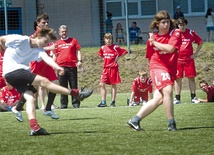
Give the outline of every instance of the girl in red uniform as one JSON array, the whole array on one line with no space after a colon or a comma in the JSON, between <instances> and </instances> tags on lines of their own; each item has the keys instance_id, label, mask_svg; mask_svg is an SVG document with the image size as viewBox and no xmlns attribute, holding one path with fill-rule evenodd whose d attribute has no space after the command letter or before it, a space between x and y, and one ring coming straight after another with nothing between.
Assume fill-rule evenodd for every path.
<instances>
[{"instance_id":1,"label":"girl in red uniform","mask_svg":"<svg viewBox=\"0 0 214 155\"><path fill-rule=\"evenodd\" d=\"M113 37L111 33L106 33L104 36L105 45L102 46L99 51L98 54L103 60L104 61L103 66L103 71L101 75L100 84L102 100L98 107L105 107L107 106L106 99L106 89L105 85L107 84L112 86L112 91L111 95L112 99L111 104L112 107L115 107L115 102L117 90L116 85L117 84L121 83L121 81L119 73L118 64L117 62L120 57L123 56L128 53L127 50L123 49L116 45L112 44L113 42Z\"/></svg>"},{"instance_id":2,"label":"girl in red uniform","mask_svg":"<svg viewBox=\"0 0 214 155\"><path fill-rule=\"evenodd\" d=\"M148 101L148 92L150 96L150 100L152 97L152 82L151 78L149 78L146 71L142 70L143 71L139 71L139 77L135 78L132 85L132 91L128 104L129 102L129 106L135 106L140 104L141 101L143 105L145 103Z\"/></svg>"},{"instance_id":3,"label":"girl in red uniform","mask_svg":"<svg viewBox=\"0 0 214 155\"><path fill-rule=\"evenodd\" d=\"M147 57L149 61L150 73L155 88L153 98L144 105L146 106L142 106L139 112L131 119L126 123L135 130L139 131L142 130L140 126L140 121L151 113L162 104L164 108L168 121L168 129L169 131L177 129L174 117L174 107L172 95L173 93L173 86L176 75L176 66L178 54L178 50L182 42L181 40L180 31L172 31L174 27L173 23L169 15L166 11L159 11L155 16L150 26L151 30L157 29L157 32L153 34L153 33L150 34L150 38L147 44L146 59Z\"/></svg>"}]
</instances>

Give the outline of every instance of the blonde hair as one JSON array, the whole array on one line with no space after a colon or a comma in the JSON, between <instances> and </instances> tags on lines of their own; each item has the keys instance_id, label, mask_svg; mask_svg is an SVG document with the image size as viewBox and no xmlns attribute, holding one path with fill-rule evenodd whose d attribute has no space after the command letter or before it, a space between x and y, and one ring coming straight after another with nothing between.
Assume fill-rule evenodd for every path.
<instances>
[{"instance_id":1,"label":"blonde hair","mask_svg":"<svg viewBox=\"0 0 214 155\"><path fill-rule=\"evenodd\" d=\"M140 70L139 72L139 76L146 75L147 75L147 71L145 70Z\"/></svg>"}]
</instances>

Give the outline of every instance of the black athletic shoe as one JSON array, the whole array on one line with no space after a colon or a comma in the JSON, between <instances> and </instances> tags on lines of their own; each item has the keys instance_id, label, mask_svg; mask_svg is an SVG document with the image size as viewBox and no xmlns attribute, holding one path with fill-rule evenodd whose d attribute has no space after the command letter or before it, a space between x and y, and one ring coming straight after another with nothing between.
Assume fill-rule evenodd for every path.
<instances>
[{"instance_id":1,"label":"black athletic shoe","mask_svg":"<svg viewBox=\"0 0 214 155\"><path fill-rule=\"evenodd\" d=\"M80 103L72 103L72 106L75 108L80 108Z\"/></svg>"},{"instance_id":2,"label":"black athletic shoe","mask_svg":"<svg viewBox=\"0 0 214 155\"><path fill-rule=\"evenodd\" d=\"M80 90L79 94L79 98L81 102L82 101L86 98L90 96L93 92L93 90L88 90L84 91Z\"/></svg>"},{"instance_id":3,"label":"black athletic shoe","mask_svg":"<svg viewBox=\"0 0 214 155\"><path fill-rule=\"evenodd\" d=\"M34 130L30 130L30 136L34 136L45 135L50 135L45 129L41 128L40 129L36 131Z\"/></svg>"},{"instance_id":4,"label":"black athletic shoe","mask_svg":"<svg viewBox=\"0 0 214 155\"><path fill-rule=\"evenodd\" d=\"M129 126L130 127L136 131L143 131L143 130L140 126L139 122L133 122L131 118L127 123Z\"/></svg>"},{"instance_id":5,"label":"black athletic shoe","mask_svg":"<svg viewBox=\"0 0 214 155\"><path fill-rule=\"evenodd\" d=\"M98 107L107 107L107 104L102 104L102 101L99 105L98 103Z\"/></svg>"},{"instance_id":6,"label":"black athletic shoe","mask_svg":"<svg viewBox=\"0 0 214 155\"><path fill-rule=\"evenodd\" d=\"M111 103L111 107L116 107L115 102L116 101L112 101Z\"/></svg>"},{"instance_id":7,"label":"black athletic shoe","mask_svg":"<svg viewBox=\"0 0 214 155\"><path fill-rule=\"evenodd\" d=\"M168 124L168 131L173 131L177 130L176 125L176 123L174 122L170 124Z\"/></svg>"}]
</instances>

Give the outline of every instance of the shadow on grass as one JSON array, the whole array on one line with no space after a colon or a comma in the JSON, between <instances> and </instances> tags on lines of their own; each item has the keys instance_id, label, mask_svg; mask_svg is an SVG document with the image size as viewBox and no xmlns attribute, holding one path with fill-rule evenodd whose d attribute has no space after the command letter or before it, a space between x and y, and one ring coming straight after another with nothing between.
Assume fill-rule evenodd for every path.
<instances>
[{"instance_id":1,"label":"shadow on grass","mask_svg":"<svg viewBox=\"0 0 214 155\"><path fill-rule=\"evenodd\" d=\"M214 128L214 126L208 126L206 127L190 127L180 128L177 130L193 130L197 129L210 128Z\"/></svg>"},{"instance_id":2,"label":"shadow on grass","mask_svg":"<svg viewBox=\"0 0 214 155\"><path fill-rule=\"evenodd\" d=\"M86 131L72 132L68 132L64 131L66 132L62 131L64 132L54 132L50 133L52 135L56 134L54 135L61 134L71 134L84 133L88 133L90 134L93 133L91 134L96 133L106 133L108 132L96 131Z\"/></svg>"}]
</instances>

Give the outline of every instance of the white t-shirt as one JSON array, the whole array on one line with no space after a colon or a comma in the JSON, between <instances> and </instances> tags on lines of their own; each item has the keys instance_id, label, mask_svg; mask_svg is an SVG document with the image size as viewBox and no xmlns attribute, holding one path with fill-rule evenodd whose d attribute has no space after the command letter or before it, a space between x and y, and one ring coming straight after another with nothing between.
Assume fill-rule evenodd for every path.
<instances>
[{"instance_id":1,"label":"white t-shirt","mask_svg":"<svg viewBox=\"0 0 214 155\"><path fill-rule=\"evenodd\" d=\"M22 69L29 70L29 64L30 62L35 60L40 61L42 60L42 55L46 54L45 50L41 48L31 48L30 45L30 37L26 36L18 35L7 35L6 38L5 46L7 47L5 51L3 63L3 76L8 73L9 73L18 69Z\"/></svg>"},{"instance_id":2,"label":"white t-shirt","mask_svg":"<svg viewBox=\"0 0 214 155\"><path fill-rule=\"evenodd\" d=\"M213 27L214 25L213 20L211 15L210 15L206 18L207 22L206 26L209 27Z\"/></svg>"}]
</instances>

